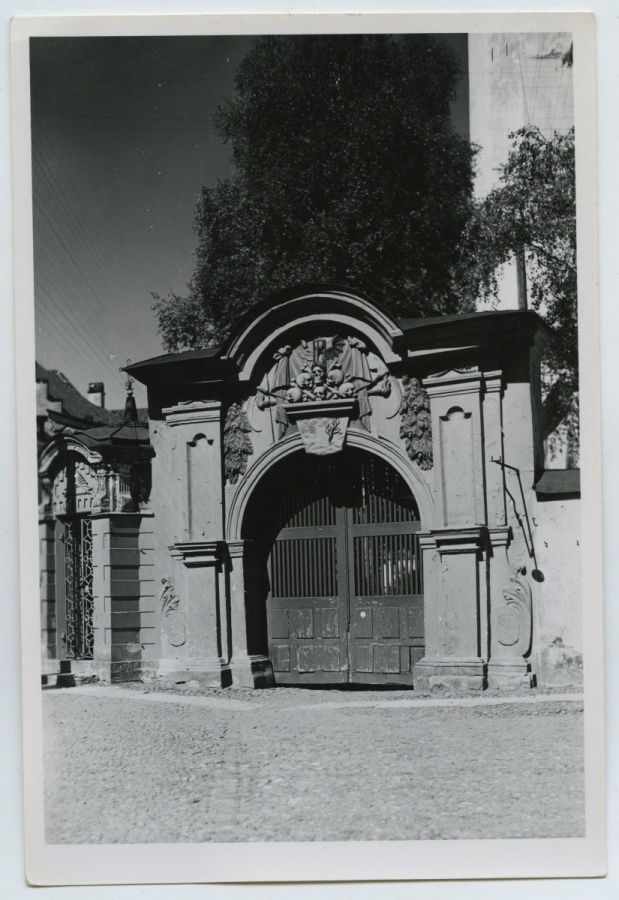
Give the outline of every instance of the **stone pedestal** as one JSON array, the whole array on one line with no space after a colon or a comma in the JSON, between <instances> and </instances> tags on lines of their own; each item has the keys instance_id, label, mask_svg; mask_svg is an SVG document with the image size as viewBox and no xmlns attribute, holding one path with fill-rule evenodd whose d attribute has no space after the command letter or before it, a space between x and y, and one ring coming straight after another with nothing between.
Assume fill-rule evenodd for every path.
<instances>
[{"instance_id":1,"label":"stone pedestal","mask_svg":"<svg viewBox=\"0 0 619 900\"><path fill-rule=\"evenodd\" d=\"M491 604L491 654L488 669L488 688L515 691L534 686L530 664L524 655L530 652L532 633L532 592L523 570L513 568L509 563L507 552L511 539L511 528L490 529L489 538L493 553L490 574Z\"/></svg>"},{"instance_id":2,"label":"stone pedestal","mask_svg":"<svg viewBox=\"0 0 619 900\"><path fill-rule=\"evenodd\" d=\"M164 599L162 605L162 630L164 638L177 654L163 659L158 668L158 676L175 681L197 681L202 687L225 687L231 683L228 647L229 624L224 584L225 545L220 541L190 541L178 543L169 548L172 558L183 567L177 571L174 591L178 590L183 599L182 605Z\"/></svg>"},{"instance_id":3,"label":"stone pedestal","mask_svg":"<svg viewBox=\"0 0 619 900\"><path fill-rule=\"evenodd\" d=\"M423 550L425 579L424 594L426 633L425 655L414 667L415 687L422 690L451 690L463 692L484 690L485 684L487 659L482 655L480 646L479 571L485 540L485 529L479 526L466 529L456 528L435 529L419 538Z\"/></svg>"}]
</instances>

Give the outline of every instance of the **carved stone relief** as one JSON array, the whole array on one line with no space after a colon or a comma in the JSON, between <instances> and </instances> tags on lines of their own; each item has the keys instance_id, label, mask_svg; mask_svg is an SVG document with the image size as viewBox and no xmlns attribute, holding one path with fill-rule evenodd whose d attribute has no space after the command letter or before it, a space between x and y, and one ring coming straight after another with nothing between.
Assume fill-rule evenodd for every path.
<instances>
[{"instance_id":1,"label":"carved stone relief","mask_svg":"<svg viewBox=\"0 0 619 900\"><path fill-rule=\"evenodd\" d=\"M391 390L391 381L386 365L359 338L334 336L299 342L298 346L284 345L274 353L274 364L266 374L258 390L256 405L259 410L270 409L277 433L277 439L284 436L291 422L297 420L296 416L290 416L290 407L299 404L316 404L318 418L321 413L318 405L340 400L357 400L356 411L360 424L369 431L369 418L372 412L371 397L389 397ZM340 428L342 423L328 427Z\"/></svg>"},{"instance_id":2,"label":"carved stone relief","mask_svg":"<svg viewBox=\"0 0 619 900\"><path fill-rule=\"evenodd\" d=\"M292 403L288 407L288 414L291 420L296 421L306 452L315 455L326 455L341 451L344 444L350 413L354 405L354 401L348 403L340 401L318 404L319 409L314 409L315 415L305 415L307 409L296 409Z\"/></svg>"},{"instance_id":3,"label":"carved stone relief","mask_svg":"<svg viewBox=\"0 0 619 900\"><path fill-rule=\"evenodd\" d=\"M82 459L69 459L66 464L58 471L53 479L49 493L51 507L50 512L54 515L72 514L76 512L83 512L92 511L101 507L102 500L105 495L106 486L99 467L95 468Z\"/></svg>"}]
</instances>

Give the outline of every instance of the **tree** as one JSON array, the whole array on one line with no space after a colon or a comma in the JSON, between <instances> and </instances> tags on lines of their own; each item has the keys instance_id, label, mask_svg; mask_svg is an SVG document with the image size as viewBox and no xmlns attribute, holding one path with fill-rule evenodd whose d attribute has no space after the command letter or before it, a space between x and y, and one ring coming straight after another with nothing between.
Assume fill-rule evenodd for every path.
<instances>
[{"instance_id":1,"label":"tree","mask_svg":"<svg viewBox=\"0 0 619 900\"><path fill-rule=\"evenodd\" d=\"M535 127L528 125L510 135L512 146L507 162L502 168L499 185L475 206L460 248L460 289L464 297L479 296L492 302L498 295L498 275L503 265L518 255L524 255L527 289L533 308L540 312L555 331L546 354L546 393L544 404L547 437L562 421L566 423L576 440L578 423L577 397L578 382L576 227L574 130L547 138Z\"/></svg>"},{"instance_id":2,"label":"tree","mask_svg":"<svg viewBox=\"0 0 619 900\"><path fill-rule=\"evenodd\" d=\"M472 300L458 294L452 274L462 231L470 213L473 149L454 131L449 110L461 74L456 56L443 42L427 36L339 35L261 37L237 68L234 97L218 107L214 120L223 140L232 146L233 173L200 193L195 219L198 238L195 270L185 297L156 298L156 311L165 348L169 351L215 344L224 339L236 317L270 293L299 282L337 282L363 290L396 314L435 315L471 308Z\"/></svg>"}]
</instances>

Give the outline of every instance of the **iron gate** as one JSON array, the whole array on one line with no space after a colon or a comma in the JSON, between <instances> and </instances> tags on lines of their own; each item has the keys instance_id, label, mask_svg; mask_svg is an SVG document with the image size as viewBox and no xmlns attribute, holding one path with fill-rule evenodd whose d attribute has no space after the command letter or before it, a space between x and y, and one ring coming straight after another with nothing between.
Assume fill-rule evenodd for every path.
<instances>
[{"instance_id":1,"label":"iron gate","mask_svg":"<svg viewBox=\"0 0 619 900\"><path fill-rule=\"evenodd\" d=\"M86 517L66 521L64 526L65 575L65 652L68 659L92 659L94 640L93 609L92 521Z\"/></svg>"}]
</instances>

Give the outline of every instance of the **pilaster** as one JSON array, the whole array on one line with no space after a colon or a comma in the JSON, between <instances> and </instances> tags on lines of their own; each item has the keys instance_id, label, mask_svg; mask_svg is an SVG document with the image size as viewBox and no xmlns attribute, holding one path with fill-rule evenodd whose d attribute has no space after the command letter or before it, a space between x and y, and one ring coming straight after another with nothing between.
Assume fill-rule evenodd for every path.
<instances>
[{"instance_id":1,"label":"pilaster","mask_svg":"<svg viewBox=\"0 0 619 900\"><path fill-rule=\"evenodd\" d=\"M56 551L55 544L56 521L50 517L44 517L39 522L39 557L41 612L41 646L42 660L57 659L56 638Z\"/></svg>"},{"instance_id":2,"label":"pilaster","mask_svg":"<svg viewBox=\"0 0 619 900\"><path fill-rule=\"evenodd\" d=\"M163 410L167 424L175 433L172 445L173 469L177 474L179 491L177 498L181 515L183 540L196 542L223 539L223 496L222 405L221 401L195 401L181 404Z\"/></svg>"},{"instance_id":3,"label":"pilaster","mask_svg":"<svg viewBox=\"0 0 619 900\"><path fill-rule=\"evenodd\" d=\"M231 666L233 685L262 688L271 687L275 684L271 660L264 654L250 652L250 624L248 620L249 606L251 599L247 584L251 577L251 571L256 542L248 540L228 541L227 547L230 569L229 581L232 649Z\"/></svg>"},{"instance_id":4,"label":"pilaster","mask_svg":"<svg viewBox=\"0 0 619 900\"><path fill-rule=\"evenodd\" d=\"M424 618L426 630L425 656L415 666L415 684L421 688L466 691L482 690L485 686L487 659L487 625L485 572L487 563L486 494L482 407L483 374L475 367L439 373L423 380L430 400L434 440L434 469L437 527L420 537L424 556Z\"/></svg>"},{"instance_id":5,"label":"pilaster","mask_svg":"<svg viewBox=\"0 0 619 900\"><path fill-rule=\"evenodd\" d=\"M139 681L142 676L142 653L146 621L152 623L152 613L144 607L152 605L152 565L147 567L142 564L140 549L140 528L142 517L137 514L92 517L93 609L94 644L92 661L72 662L72 668L93 669L100 680L114 682Z\"/></svg>"},{"instance_id":6,"label":"pilaster","mask_svg":"<svg viewBox=\"0 0 619 900\"><path fill-rule=\"evenodd\" d=\"M169 529L173 543L167 546L172 560L171 573L164 575L160 608L162 657L158 670L159 676L179 681L197 680L203 686L225 686L230 683L231 628L227 588L227 555L223 537L224 502L222 440L222 402L212 400L198 400L179 404L163 410L167 427L174 433L170 444L171 468L177 480L177 488L172 499L175 524Z\"/></svg>"},{"instance_id":7,"label":"pilaster","mask_svg":"<svg viewBox=\"0 0 619 900\"><path fill-rule=\"evenodd\" d=\"M476 367L458 370L451 370L426 378L423 383L430 399L433 435L435 493L436 497L436 523L445 527L465 527L486 524L486 508L481 399L482 374Z\"/></svg>"},{"instance_id":8,"label":"pilaster","mask_svg":"<svg viewBox=\"0 0 619 900\"><path fill-rule=\"evenodd\" d=\"M498 371L484 372L483 423L485 466L487 510L487 522L490 528L501 527L506 524L505 474L502 466L496 463L504 459L502 409L503 385L502 373Z\"/></svg>"}]
</instances>

